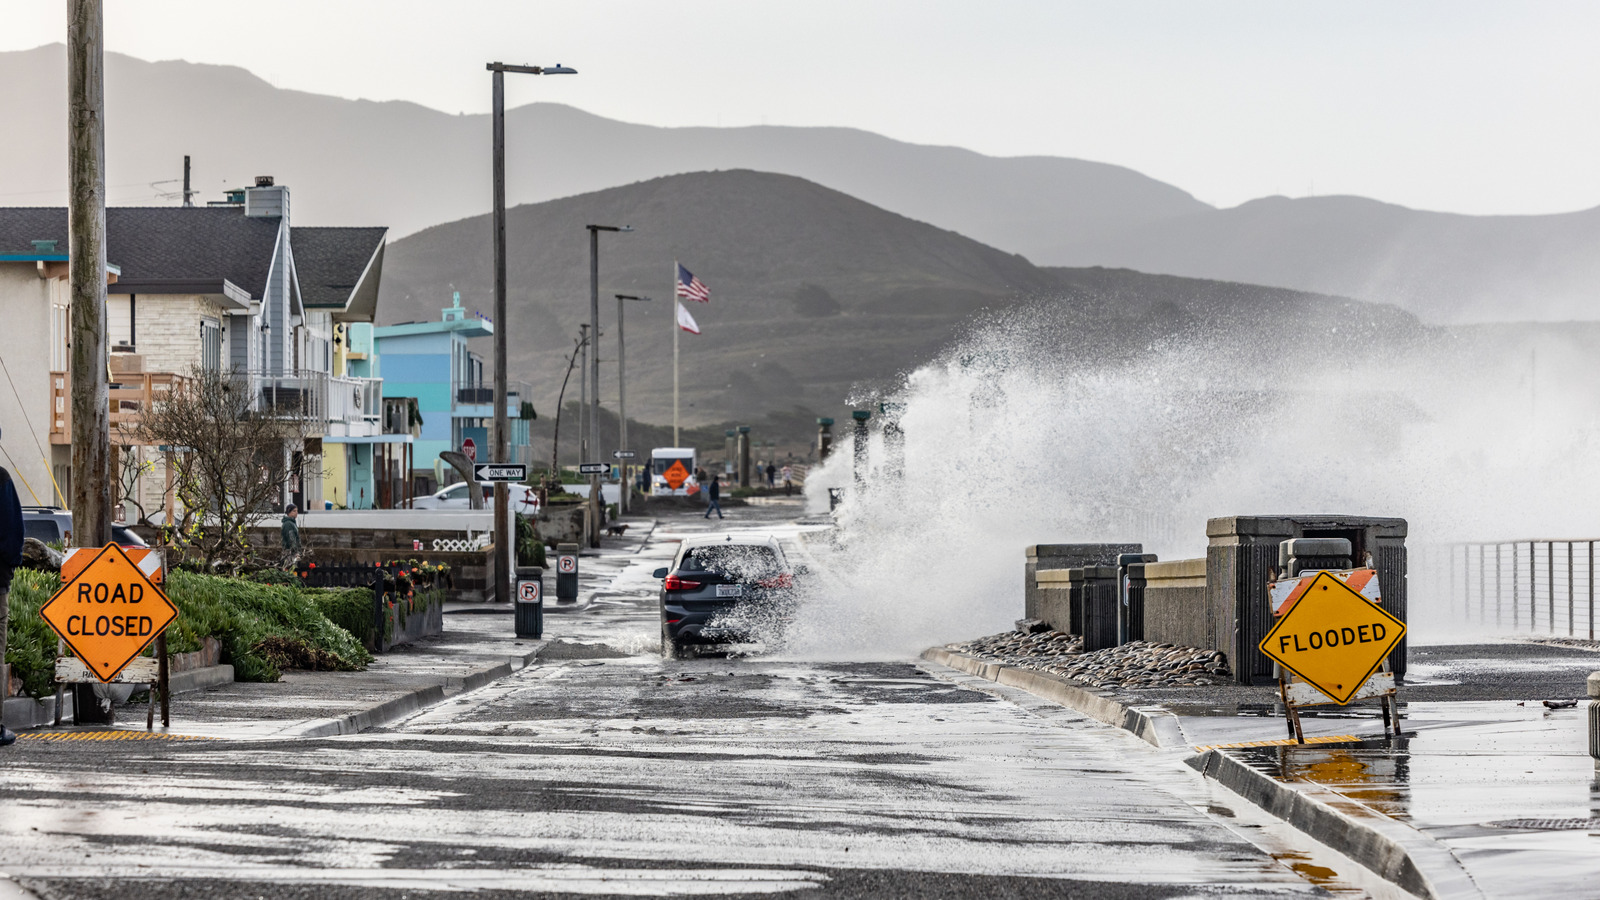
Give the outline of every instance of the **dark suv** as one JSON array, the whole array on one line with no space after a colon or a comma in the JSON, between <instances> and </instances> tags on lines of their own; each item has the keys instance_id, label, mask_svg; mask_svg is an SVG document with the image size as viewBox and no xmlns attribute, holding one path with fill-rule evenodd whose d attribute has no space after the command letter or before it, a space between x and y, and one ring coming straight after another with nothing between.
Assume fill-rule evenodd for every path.
<instances>
[{"instance_id":1,"label":"dark suv","mask_svg":"<svg viewBox=\"0 0 1600 900\"><path fill-rule=\"evenodd\" d=\"M758 641L769 643L779 638L792 613L794 580L797 570L790 567L777 541L769 537L690 539L682 544L670 567L655 570L655 577L664 579L660 596L663 653L677 659L689 645L710 645Z\"/></svg>"},{"instance_id":2,"label":"dark suv","mask_svg":"<svg viewBox=\"0 0 1600 900\"><path fill-rule=\"evenodd\" d=\"M72 517L71 512L58 507L24 506L22 510L24 537L35 538L46 544L58 543L66 545L72 533ZM140 548L148 546L146 542L125 525L113 524L112 529L112 541L126 548Z\"/></svg>"}]
</instances>

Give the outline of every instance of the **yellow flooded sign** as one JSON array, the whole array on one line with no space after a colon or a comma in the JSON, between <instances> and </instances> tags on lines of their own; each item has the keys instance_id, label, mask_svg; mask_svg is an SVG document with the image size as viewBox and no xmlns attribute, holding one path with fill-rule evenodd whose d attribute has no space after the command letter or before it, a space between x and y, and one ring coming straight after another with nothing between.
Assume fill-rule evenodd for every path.
<instances>
[{"instance_id":1,"label":"yellow flooded sign","mask_svg":"<svg viewBox=\"0 0 1600 900\"><path fill-rule=\"evenodd\" d=\"M1328 572L1319 572L1259 644L1261 651L1341 705L1348 703L1406 632L1405 624Z\"/></svg>"},{"instance_id":2,"label":"yellow flooded sign","mask_svg":"<svg viewBox=\"0 0 1600 900\"><path fill-rule=\"evenodd\" d=\"M115 543L96 551L84 551L93 557L46 602L39 613L97 679L109 683L177 617L177 610L145 570Z\"/></svg>"}]
</instances>

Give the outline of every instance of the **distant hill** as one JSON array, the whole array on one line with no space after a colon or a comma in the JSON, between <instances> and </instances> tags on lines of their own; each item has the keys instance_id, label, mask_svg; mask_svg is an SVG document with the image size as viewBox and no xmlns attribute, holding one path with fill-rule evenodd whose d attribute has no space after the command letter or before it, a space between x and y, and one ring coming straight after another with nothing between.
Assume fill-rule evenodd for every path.
<instances>
[{"instance_id":1,"label":"distant hill","mask_svg":"<svg viewBox=\"0 0 1600 900\"><path fill-rule=\"evenodd\" d=\"M671 300L673 260L678 259L711 287L710 304L688 303L704 334L681 336L684 422L699 425L800 408L835 415L854 386L884 384L944 349L976 314L1030 304L1050 307L1078 337L1138 343L1157 338L1242 330L1252 336L1331 324L1350 337L1364 332L1410 333L1417 320L1390 307L1282 290L1101 269L1047 270L952 232L915 221L797 177L740 170L672 176L508 211L510 338L513 377L530 382L538 410L552 410L578 324L588 320L588 223L635 226L634 233L601 235L602 397L609 406L615 398L614 293L647 294L654 302L627 304L629 418L666 425L671 417ZM462 291L465 305L487 312L491 304L489 217L479 216L426 229L389 245L379 311L383 322L435 319L454 289Z\"/></svg>"},{"instance_id":2,"label":"distant hill","mask_svg":"<svg viewBox=\"0 0 1600 900\"><path fill-rule=\"evenodd\" d=\"M908 144L852 128L663 128L616 122L558 104L533 104L508 111L508 198L513 205L571 196L667 175L710 170L748 169L794 175L1044 265L1122 268L1350 296L1397 305L1435 322L1597 319L1592 297L1600 270L1600 209L1558 215L1477 217L1418 211L1357 197L1269 198L1215 210L1180 189L1120 166L1059 157L994 158L958 148ZM292 187L295 221L308 225L387 225L396 237L487 211L490 201L487 116L452 115L410 103L357 101L276 88L241 68L172 61L155 63L106 54L108 186L113 204L148 204L158 192L176 192L183 154L191 154L202 201L265 173ZM64 204L65 65L60 44L0 56L0 114L7 130L0 144L0 204Z\"/></svg>"},{"instance_id":3,"label":"distant hill","mask_svg":"<svg viewBox=\"0 0 1600 900\"><path fill-rule=\"evenodd\" d=\"M1527 216L1470 216L1420 211L1359 197L1271 198L1256 200L1231 209L1209 210L1063 245L1042 257L1077 265L1123 266L1144 271L1271 285L1348 296L1397 305L1433 322L1553 321L1600 318L1595 294L1600 283L1600 208L1559 215Z\"/></svg>"},{"instance_id":4,"label":"distant hill","mask_svg":"<svg viewBox=\"0 0 1600 900\"><path fill-rule=\"evenodd\" d=\"M794 127L664 128L616 122L553 102L512 108L507 114L508 198L514 204L567 196L674 173L739 167L793 174L997 246L1031 254L1103 233L1209 208L1183 191L1120 166L1056 157L995 158L959 148L913 145L855 129ZM106 56L108 182L112 199L150 193L145 183L180 177L183 154L192 155L197 185L211 198L260 174L271 174L294 190L296 220L309 225L383 224L397 236L490 209L489 116L453 115L405 102L358 101L275 88L242 68L173 61L149 62L110 52ZM58 44L0 55L0 118L8 127L0 147L0 204L64 204L65 67L63 46Z\"/></svg>"}]
</instances>

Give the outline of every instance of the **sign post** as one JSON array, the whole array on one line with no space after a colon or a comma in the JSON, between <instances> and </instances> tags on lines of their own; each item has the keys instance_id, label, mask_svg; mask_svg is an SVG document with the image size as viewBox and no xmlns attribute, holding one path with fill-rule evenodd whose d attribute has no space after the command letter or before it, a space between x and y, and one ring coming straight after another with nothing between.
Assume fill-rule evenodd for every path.
<instances>
[{"instance_id":1,"label":"sign post","mask_svg":"<svg viewBox=\"0 0 1600 900\"><path fill-rule=\"evenodd\" d=\"M84 548L73 552L62 562L62 587L41 607L40 615L75 657L59 657L56 666L57 683L142 683L161 687L164 723L169 713L164 680L165 659L144 659L141 655L153 641L164 651L163 632L177 616L177 610L161 588L161 557L153 551L128 551L113 542L98 550Z\"/></svg>"},{"instance_id":2,"label":"sign post","mask_svg":"<svg viewBox=\"0 0 1600 900\"><path fill-rule=\"evenodd\" d=\"M1345 572L1319 571L1270 584L1269 591L1278 620L1258 645L1262 652L1278 663L1280 696L1286 708L1292 736L1304 744L1304 735L1297 711L1299 707L1334 704L1345 705L1357 700L1377 698L1382 704L1386 733L1392 721L1398 733L1398 709L1394 678L1385 665L1389 652L1405 636L1406 625L1379 606L1376 573L1369 568Z\"/></svg>"}]
</instances>

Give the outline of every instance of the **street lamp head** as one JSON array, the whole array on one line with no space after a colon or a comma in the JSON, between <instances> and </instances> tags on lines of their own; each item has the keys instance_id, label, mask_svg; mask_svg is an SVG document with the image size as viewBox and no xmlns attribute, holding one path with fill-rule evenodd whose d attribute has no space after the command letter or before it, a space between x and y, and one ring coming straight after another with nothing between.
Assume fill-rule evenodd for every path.
<instances>
[{"instance_id":1,"label":"street lamp head","mask_svg":"<svg viewBox=\"0 0 1600 900\"><path fill-rule=\"evenodd\" d=\"M652 297L621 294L615 294L614 297L619 300L642 301L651 301Z\"/></svg>"},{"instance_id":2,"label":"street lamp head","mask_svg":"<svg viewBox=\"0 0 1600 900\"><path fill-rule=\"evenodd\" d=\"M486 63L486 69L493 72L507 72L523 74L547 75L566 74L577 74L577 70L558 64L552 67L507 64L500 62Z\"/></svg>"},{"instance_id":3,"label":"street lamp head","mask_svg":"<svg viewBox=\"0 0 1600 900\"><path fill-rule=\"evenodd\" d=\"M593 232L603 231L610 232L631 232L635 229L630 225L618 226L613 226L590 224L584 227Z\"/></svg>"}]
</instances>

